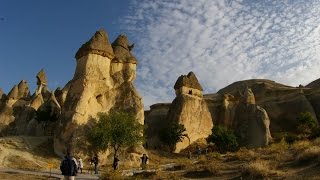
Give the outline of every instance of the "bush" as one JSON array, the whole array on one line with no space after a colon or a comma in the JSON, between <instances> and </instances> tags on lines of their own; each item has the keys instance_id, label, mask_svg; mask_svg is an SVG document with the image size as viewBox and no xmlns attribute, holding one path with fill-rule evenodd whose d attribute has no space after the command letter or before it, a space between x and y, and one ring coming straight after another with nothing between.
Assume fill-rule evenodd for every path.
<instances>
[{"instance_id":1,"label":"bush","mask_svg":"<svg viewBox=\"0 0 320 180\"><path fill-rule=\"evenodd\" d=\"M303 112L297 117L298 125L297 129L299 133L307 135L311 135L314 131L316 131L318 125L316 120L312 115L310 112Z\"/></svg>"},{"instance_id":2,"label":"bush","mask_svg":"<svg viewBox=\"0 0 320 180\"><path fill-rule=\"evenodd\" d=\"M189 138L188 137L186 133L185 135L184 133L186 130L186 129L183 124L179 124L178 122L172 122L168 127L164 128L160 131L159 138L161 142L162 142L170 148L170 151L174 151L175 150L175 146L178 142L182 142L185 137Z\"/></svg>"},{"instance_id":3,"label":"bush","mask_svg":"<svg viewBox=\"0 0 320 180\"><path fill-rule=\"evenodd\" d=\"M212 127L212 134L208 137L208 141L211 142L215 143L215 144L220 152L233 151L237 150L239 145L237 141L237 139L232 130L226 128L226 127L219 125Z\"/></svg>"}]
</instances>

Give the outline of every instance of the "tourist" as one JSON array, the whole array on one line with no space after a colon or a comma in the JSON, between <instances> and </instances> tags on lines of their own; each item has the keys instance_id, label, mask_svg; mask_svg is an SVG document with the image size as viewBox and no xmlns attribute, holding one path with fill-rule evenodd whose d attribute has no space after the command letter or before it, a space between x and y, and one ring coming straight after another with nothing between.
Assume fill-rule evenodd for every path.
<instances>
[{"instance_id":1,"label":"tourist","mask_svg":"<svg viewBox=\"0 0 320 180\"><path fill-rule=\"evenodd\" d=\"M60 169L62 173L63 176L64 174L64 179L67 180L74 180L75 177L77 173L77 164L75 160L74 162L74 157L72 157L70 151L67 151L67 154L62 161L60 165Z\"/></svg>"},{"instance_id":2,"label":"tourist","mask_svg":"<svg viewBox=\"0 0 320 180\"><path fill-rule=\"evenodd\" d=\"M148 157L147 158L146 154L142 154L144 155L141 157L141 165L142 169L146 169L147 165Z\"/></svg>"},{"instance_id":3,"label":"tourist","mask_svg":"<svg viewBox=\"0 0 320 180\"><path fill-rule=\"evenodd\" d=\"M94 158L93 156L93 160L94 166L95 174L98 174L98 164L99 160L97 154L95 154Z\"/></svg>"},{"instance_id":4,"label":"tourist","mask_svg":"<svg viewBox=\"0 0 320 180\"><path fill-rule=\"evenodd\" d=\"M192 153L189 149L188 154L188 159L191 159L192 157Z\"/></svg>"},{"instance_id":5,"label":"tourist","mask_svg":"<svg viewBox=\"0 0 320 180\"><path fill-rule=\"evenodd\" d=\"M81 156L78 161L78 169L79 171L79 168L82 175L83 164L83 160L82 162Z\"/></svg>"},{"instance_id":6,"label":"tourist","mask_svg":"<svg viewBox=\"0 0 320 180\"><path fill-rule=\"evenodd\" d=\"M119 165L119 161L120 161L117 155L116 157L115 155L112 166L114 169L115 170L117 170Z\"/></svg>"}]
</instances>

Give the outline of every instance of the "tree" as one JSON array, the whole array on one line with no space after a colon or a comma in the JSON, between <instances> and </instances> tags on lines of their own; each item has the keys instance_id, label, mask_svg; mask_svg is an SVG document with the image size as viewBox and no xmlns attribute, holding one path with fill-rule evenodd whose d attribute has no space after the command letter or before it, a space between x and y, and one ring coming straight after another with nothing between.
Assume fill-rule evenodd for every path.
<instances>
[{"instance_id":1,"label":"tree","mask_svg":"<svg viewBox=\"0 0 320 180\"><path fill-rule=\"evenodd\" d=\"M131 115L127 113L123 112L113 112L109 114L103 113L98 113L98 119L99 119L92 129L88 134L87 138L92 147L95 152L104 151L109 147L113 148L114 152L114 157L116 157L119 149L136 145L143 141L143 125L137 122L135 118Z\"/></svg>"},{"instance_id":2,"label":"tree","mask_svg":"<svg viewBox=\"0 0 320 180\"><path fill-rule=\"evenodd\" d=\"M318 126L317 121L312 115L310 112L301 112L297 118L298 124L297 130L298 128L298 132L303 134L310 135L316 130L317 126Z\"/></svg>"},{"instance_id":3,"label":"tree","mask_svg":"<svg viewBox=\"0 0 320 180\"><path fill-rule=\"evenodd\" d=\"M235 151L238 147L239 146L237 140L236 136L235 136L233 131L221 125L217 125L212 128L212 134L208 137L208 141L211 142L215 143L220 152L233 151Z\"/></svg>"},{"instance_id":4,"label":"tree","mask_svg":"<svg viewBox=\"0 0 320 180\"><path fill-rule=\"evenodd\" d=\"M159 138L161 142L162 142L170 148L170 151L174 151L176 143L181 142L185 137L189 138L187 134L185 134L183 133L187 130L186 129L183 124L179 124L178 122L172 122L169 126L164 128L160 131Z\"/></svg>"}]
</instances>

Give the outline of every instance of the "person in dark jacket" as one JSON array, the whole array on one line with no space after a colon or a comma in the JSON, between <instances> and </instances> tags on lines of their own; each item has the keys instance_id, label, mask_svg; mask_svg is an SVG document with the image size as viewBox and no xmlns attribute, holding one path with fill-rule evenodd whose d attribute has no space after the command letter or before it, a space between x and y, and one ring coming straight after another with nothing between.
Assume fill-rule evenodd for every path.
<instances>
[{"instance_id":1,"label":"person in dark jacket","mask_svg":"<svg viewBox=\"0 0 320 180\"><path fill-rule=\"evenodd\" d=\"M94 166L95 174L98 174L98 163L99 161L98 156L96 153L94 157L93 156L93 160Z\"/></svg>"},{"instance_id":2,"label":"person in dark jacket","mask_svg":"<svg viewBox=\"0 0 320 180\"><path fill-rule=\"evenodd\" d=\"M119 161L120 161L117 155L116 157L115 155L114 160L112 166L114 169L115 170L117 170L119 165Z\"/></svg>"},{"instance_id":3,"label":"person in dark jacket","mask_svg":"<svg viewBox=\"0 0 320 180\"><path fill-rule=\"evenodd\" d=\"M67 180L74 180L75 177L77 173L77 163L75 162L73 157L72 157L70 152L68 150L67 154L62 161L60 165L60 169L62 173L63 176L64 174L64 179Z\"/></svg>"}]
</instances>

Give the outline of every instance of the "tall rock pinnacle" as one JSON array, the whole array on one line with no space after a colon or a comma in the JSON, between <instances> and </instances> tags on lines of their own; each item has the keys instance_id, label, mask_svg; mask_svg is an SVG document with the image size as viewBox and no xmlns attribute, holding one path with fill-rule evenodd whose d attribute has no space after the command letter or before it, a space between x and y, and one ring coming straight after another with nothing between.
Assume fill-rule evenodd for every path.
<instances>
[{"instance_id":1,"label":"tall rock pinnacle","mask_svg":"<svg viewBox=\"0 0 320 180\"><path fill-rule=\"evenodd\" d=\"M112 48L108 39L107 33L102 29L98 30L91 39L80 47L75 56L76 59L79 59L84 56L90 53L95 54L101 55L102 56L107 57L111 59L115 56L114 55Z\"/></svg>"}]
</instances>

